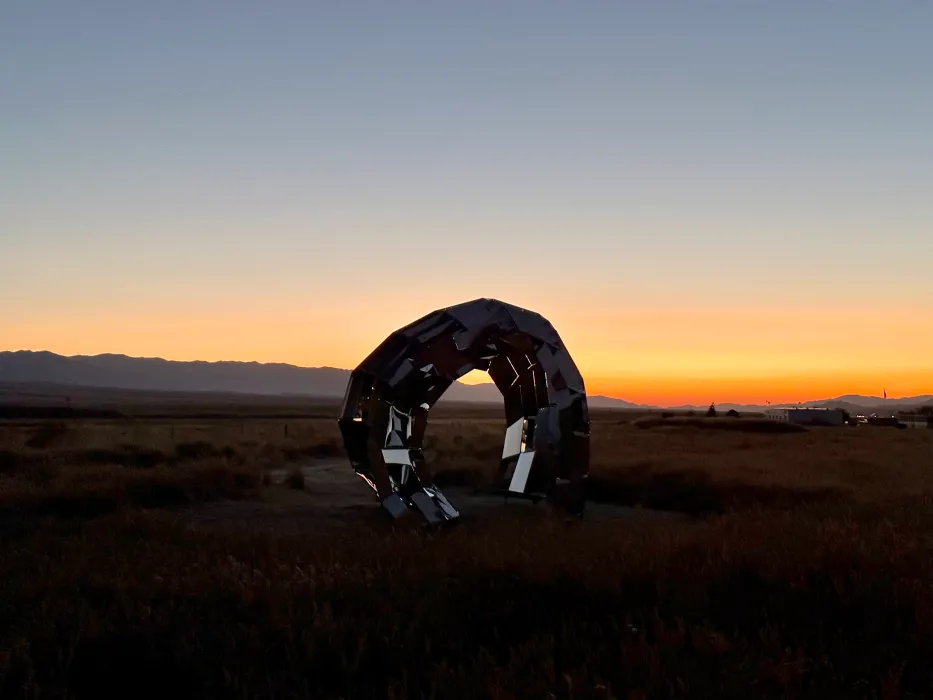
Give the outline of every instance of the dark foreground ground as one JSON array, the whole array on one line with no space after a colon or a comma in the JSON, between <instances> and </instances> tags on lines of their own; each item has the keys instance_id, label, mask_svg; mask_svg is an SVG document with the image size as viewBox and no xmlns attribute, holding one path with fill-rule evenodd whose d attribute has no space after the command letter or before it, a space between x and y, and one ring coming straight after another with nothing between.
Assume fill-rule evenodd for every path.
<instances>
[{"instance_id":1,"label":"dark foreground ground","mask_svg":"<svg viewBox=\"0 0 933 700\"><path fill-rule=\"evenodd\" d=\"M933 430L825 429L786 434L759 433L756 427L639 423L635 414L594 414L591 507L582 521L568 524L544 504L532 506L475 496L502 446L497 415L449 413L431 427L429 455L465 518L446 531L426 532L415 523L389 523L343 462L333 422L262 409L263 416L230 405L174 414L160 405L158 415L0 421L0 696L14 698L184 697L277 698L924 698L933 695Z\"/></svg>"},{"instance_id":2,"label":"dark foreground ground","mask_svg":"<svg viewBox=\"0 0 933 700\"><path fill-rule=\"evenodd\" d=\"M265 528L286 529L293 532L318 532L328 528L340 528L369 523L379 531L384 530L387 524L373 494L349 468L346 458L307 459L301 463L267 471L269 486L261 500L225 500L206 503L188 511L195 522L225 528ZM498 518L520 513L527 517L535 517L534 511L548 510L547 504L489 494L472 486L453 483L442 490L460 513L460 523L471 523L486 518ZM647 521L686 517L680 512L637 508L611 503L589 503L586 513L587 520L601 520L623 518ZM287 488L288 482L296 472L302 475L305 485L300 489Z\"/></svg>"}]
</instances>

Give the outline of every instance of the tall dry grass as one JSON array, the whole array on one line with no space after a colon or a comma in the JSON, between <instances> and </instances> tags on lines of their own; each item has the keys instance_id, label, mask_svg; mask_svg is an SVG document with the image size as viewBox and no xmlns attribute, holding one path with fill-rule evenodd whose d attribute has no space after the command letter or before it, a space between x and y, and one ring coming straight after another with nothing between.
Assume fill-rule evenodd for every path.
<instances>
[{"instance_id":1,"label":"tall dry grass","mask_svg":"<svg viewBox=\"0 0 933 700\"><path fill-rule=\"evenodd\" d=\"M594 420L588 499L703 514L760 506L776 507L831 500L859 503L876 503L933 493L933 451L930 430L899 431L883 428L822 428L790 434L700 430L668 421L665 428L640 429L640 421ZM188 420L101 421L11 424L0 430L0 471L11 485L32 481L44 485L69 474L88 475L96 468L102 468L100 480L120 473L116 468L172 472L197 465L261 472L270 469L283 469L318 458L342 459L343 452L334 420ZM429 426L424 448L429 468L441 485L484 486L491 483L498 466L504 428L498 420L445 419ZM744 420L716 419L736 425Z\"/></svg>"},{"instance_id":2,"label":"tall dry grass","mask_svg":"<svg viewBox=\"0 0 933 700\"><path fill-rule=\"evenodd\" d=\"M167 422L110 421L64 422L10 423L0 426L0 514L43 513L92 516L126 507L176 507L209 500L260 498L264 471L316 457L340 455L342 451L333 434L307 421L297 421L286 436L282 424L263 421L238 425L194 421Z\"/></svg>"},{"instance_id":3,"label":"tall dry grass","mask_svg":"<svg viewBox=\"0 0 933 700\"><path fill-rule=\"evenodd\" d=\"M822 428L786 433L698 429L672 422L662 429L643 430L637 422L595 422L593 426L588 499L696 513L721 513L742 508L791 506L818 501L839 501L855 503L892 503L899 499L933 494L933 431L902 431L885 428ZM441 484L482 485L491 482L501 453L502 428L497 423L443 423L427 438L426 455ZM735 424L743 420L715 419Z\"/></svg>"},{"instance_id":4,"label":"tall dry grass","mask_svg":"<svg viewBox=\"0 0 933 700\"><path fill-rule=\"evenodd\" d=\"M0 630L0 697L608 698L922 698L933 693L933 431L823 429L781 436L686 429L645 430L616 420L593 421L591 497L708 515L679 520L587 519L568 526L543 508L515 510L432 534L377 521L322 532L209 528L164 507L220 498L260 498L264 470L340 452L333 421L278 421L213 421L198 419L169 422L93 421L56 427L34 424L0 425ZM501 448L502 428L498 421L450 420L431 425L427 449L438 475L473 485L490 477ZM96 510L60 505L70 494L76 504L116 503Z\"/></svg>"},{"instance_id":5,"label":"tall dry grass","mask_svg":"<svg viewBox=\"0 0 933 700\"><path fill-rule=\"evenodd\" d=\"M3 571L3 696L128 695L147 697L439 697L448 698L633 697L924 697L933 685L933 597L930 587L929 501L890 515L842 510L807 510L747 513L698 522L655 525L586 521L570 528L540 513L466 525L434 535L386 528L356 528L323 536L228 533L198 529L175 517L129 512L78 524L45 521L15 535L6 534L0 552Z\"/></svg>"}]
</instances>

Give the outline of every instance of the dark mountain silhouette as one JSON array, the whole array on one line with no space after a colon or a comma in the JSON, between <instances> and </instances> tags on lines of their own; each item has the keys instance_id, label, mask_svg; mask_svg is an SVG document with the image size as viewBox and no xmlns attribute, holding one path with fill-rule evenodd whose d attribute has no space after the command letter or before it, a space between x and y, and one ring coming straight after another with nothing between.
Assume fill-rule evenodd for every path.
<instances>
[{"instance_id":1,"label":"dark mountain silhouette","mask_svg":"<svg viewBox=\"0 0 933 700\"><path fill-rule=\"evenodd\" d=\"M280 394L289 393L322 396L343 395L347 382L347 371L334 368L300 368L284 364L269 364L238 362L177 362L154 358L137 358L113 354L67 357L48 352L2 352L0 356L0 382L35 382L136 390L231 392L265 394Z\"/></svg>"},{"instance_id":2,"label":"dark mountain silhouette","mask_svg":"<svg viewBox=\"0 0 933 700\"><path fill-rule=\"evenodd\" d=\"M237 362L170 361L159 358L138 358L115 354L87 356L64 356L49 352L16 351L0 353L0 382L11 384L37 383L133 390L175 392L209 392L342 398L349 378L349 370L330 367L302 367L279 363ZM804 402L804 406L833 407L844 408L855 415L906 410L933 403L933 394L885 400L880 397L845 395L840 397ZM492 384L467 385L457 381L444 395L443 401L501 402L501 395ZM605 396L589 396L589 406L596 408L656 408ZM768 406L725 403L716 403L722 411L754 412L767 410ZM707 411L708 404L678 406L674 410Z\"/></svg>"},{"instance_id":3,"label":"dark mountain silhouette","mask_svg":"<svg viewBox=\"0 0 933 700\"><path fill-rule=\"evenodd\" d=\"M159 358L137 358L113 354L86 356L64 356L49 352L0 352L0 381L9 384L25 384L36 383L132 390L181 392L215 392L269 395L296 395L326 397L343 397L349 378L349 370L329 367L302 367L278 363L238 362L170 361ZM468 385L457 382L442 396L445 401L501 402L501 395L493 384ZM593 396L588 399L593 407L638 407L631 403L609 397Z\"/></svg>"},{"instance_id":4,"label":"dark mountain silhouette","mask_svg":"<svg viewBox=\"0 0 933 700\"><path fill-rule=\"evenodd\" d=\"M924 395L902 398L890 398L886 399L882 397L854 395L845 395L836 398L819 401L813 401L803 404L809 406L827 406L849 408L847 407L874 408L886 406L889 408L898 410L919 405L933 404L933 395Z\"/></svg>"}]
</instances>

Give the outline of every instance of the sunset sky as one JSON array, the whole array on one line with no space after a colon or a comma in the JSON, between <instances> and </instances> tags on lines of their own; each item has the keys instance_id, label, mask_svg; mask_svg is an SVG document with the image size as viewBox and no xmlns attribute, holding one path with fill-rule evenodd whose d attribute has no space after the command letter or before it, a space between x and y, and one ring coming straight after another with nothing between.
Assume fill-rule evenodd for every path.
<instances>
[{"instance_id":1,"label":"sunset sky","mask_svg":"<svg viewBox=\"0 0 933 700\"><path fill-rule=\"evenodd\" d=\"M899 396L933 391L933 3L791 2L249 2L8 0L0 4L0 349L43 349L65 354L121 353L174 359L241 360L353 367L392 330L436 308L478 297L493 297L539 311L557 327L593 392L654 404L793 401L852 393Z\"/></svg>"}]
</instances>

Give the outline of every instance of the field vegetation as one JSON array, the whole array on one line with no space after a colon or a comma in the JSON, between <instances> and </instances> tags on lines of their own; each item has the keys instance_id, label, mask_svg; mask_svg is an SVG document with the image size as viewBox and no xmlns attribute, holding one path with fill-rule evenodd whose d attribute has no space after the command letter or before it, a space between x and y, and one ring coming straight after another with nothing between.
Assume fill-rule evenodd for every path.
<instances>
[{"instance_id":1,"label":"field vegetation","mask_svg":"<svg viewBox=\"0 0 933 700\"><path fill-rule=\"evenodd\" d=\"M107 406L108 417L9 418L0 424L0 696L9 697L632 698L923 698L933 692L933 431L877 428L822 428L786 433L756 431L753 419L716 418L748 427L716 430L700 423L624 412L594 412L589 498L634 507L629 516L565 522L545 506L507 509L436 532L379 518L351 519L339 527L215 527L191 517L210 502L265 502L323 488L305 480L299 466L343 458L334 419L304 417L295 407L167 403L156 407ZM489 482L501 449L501 416L488 409L441 410L429 428L427 451L440 483L478 488ZM682 518L642 518L649 508L677 512Z\"/></svg>"}]
</instances>

